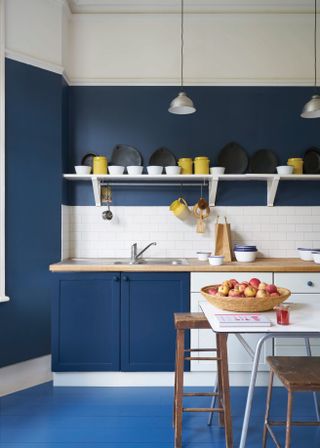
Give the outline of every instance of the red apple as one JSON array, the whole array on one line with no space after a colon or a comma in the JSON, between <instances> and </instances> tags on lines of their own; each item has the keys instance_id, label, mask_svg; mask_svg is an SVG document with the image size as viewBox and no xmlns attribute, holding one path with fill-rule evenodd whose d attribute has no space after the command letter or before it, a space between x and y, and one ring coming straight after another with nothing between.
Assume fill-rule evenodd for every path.
<instances>
[{"instance_id":1,"label":"red apple","mask_svg":"<svg viewBox=\"0 0 320 448\"><path fill-rule=\"evenodd\" d=\"M260 280L256 278L252 278L251 280L250 278L249 284L255 288L258 289L259 285L261 282Z\"/></svg>"},{"instance_id":2,"label":"red apple","mask_svg":"<svg viewBox=\"0 0 320 448\"><path fill-rule=\"evenodd\" d=\"M229 292L229 297L238 297L242 296L242 293L237 289L231 289Z\"/></svg>"},{"instance_id":3,"label":"red apple","mask_svg":"<svg viewBox=\"0 0 320 448\"><path fill-rule=\"evenodd\" d=\"M279 292L274 292L269 295L272 297L279 297L280 296Z\"/></svg>"},{"instance_id":4,"label":"red apple","mask_svg":"<svg viewBox=\"0 0 320 448\"><path fill-rule=\"evenodd\" d=\"M216 288L209 288L207 291L208 294L212 295L216 295L218 291L218 289Z\"/></svg>"},{"instance_id":5,"label":"red apple","mask_svg":"<svg viewBox=\"0 0 320 448\"><path fill-rule=\"evenodd\" d=\"M244 291L245 296L248 297L255 297L256 295L257 289L252 286L247 286Z\"/></svg>"},{"instance_id":6,"label":"red apple","mask_svg":"<svg viewBox=\"0 0 320 448\"><path fill-rule=\"evenodd\" d=\"M258 289L266 290L267 286L267 284L263 282L261 282L258 287Z\"/></svg>"},{"instance_id":7,"label":"red apple","mask_svg":"<svg viewBox=\"0 0 320 448\"><path fill-rule=\"evenodd\" d=\"M269 294L271 295L272 293L276 293L278 292L277 288L274 284L271 284L267 285L266 289Z\"/></svg>"},{"instance_id":8,"label":"red apple","mask_svg":"<svg viewBox=\"0 0 320 448\"><path fill-rule=\"evenodd\" d=\"M221 295L226 296L228 295L230 288L225 282L224 284L220 285L218 289L218 293Z\"/></svg>"},{"instance_id":9,"label":"red apple","mask_svg":"<svg viewBox=\"0 0 320 448\"><path fill-rule=\"evenodd\" d=\"M240 283L235 279L231 279L230 278L229 283L231 283L232 287L233 288Z\"/></svg>"},{"instance_id":10,"label":"red apple","mask_svg":"<svg viewBox=\"0 0 320 448\"><path fill-rule=\"evenodd\" d=\"M268 294L266 290L264 289L258 289L257 293L256 294L256 298L263 298L268 297Z\"/></svg>"}]
</instances>

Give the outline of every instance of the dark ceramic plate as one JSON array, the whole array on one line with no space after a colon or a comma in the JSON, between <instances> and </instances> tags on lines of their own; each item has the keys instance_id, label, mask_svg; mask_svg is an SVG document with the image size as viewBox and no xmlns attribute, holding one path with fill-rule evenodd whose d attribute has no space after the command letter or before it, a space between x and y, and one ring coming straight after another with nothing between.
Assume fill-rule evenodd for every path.
<instances>
[{"instance_id":1,"label":"dark ceramic plate","mask_svg":"<svg viewBox=\"0 0 320 448\"><path fill-rule=\"evenodd\" d=\"M225 174L241 174L245 173L248 167L248 156L244 148L239 144L235 142L230 142L223 147L218 156L218 166L225 167Z\"/></svg>"},{"instance_id":2,"label":"dark ceramic plate","mask_svg":"<svg viewBox=\"0 0 320 448\"><path fill-rule=\"evenodd\" d=\"M319 174L320 172L320 153L319 149L315 147L311 147L305 152L304 159L304 172L307 174Z\"/></svg>"},{"instance_id":3,"label":"dark ceramic plate","mask_svg":"<svg viewBox=\"0 0 320 448\"><path fill-rule=\"evenodd\" d=\"M92 153L87 153L89 154L84 155L81 161L81 165L91 166L92 169L93 167L93 157L96 157L96 154Z\"/></svg>"},{"instance_id":4,"label":"dark ceramic plate","mask_svg":"<svg viewBox=\"0 0 320 448\"><path fill-rule=\"evenodd\" d=\"M111 165L118 165L126 167L129 166L142 166L142 157L139 151L135 148L131 146L123 144L117 144L113 149L113 150L110 162Z\"/></svg>"},{"instance_id":5,"label":"dark ceramic plate","mask_svg":"<svg viewBox=\"0 0 320 448\"><path fill-rule=\"evenodd\" d=\"M149 165L154 165L166 167L164 166L174 166L178 163L176 163L176 158L172 152L168 149L166 147L162 147L153 152L153 153L150 157L149 161Z\"/></svg>"},{"instance_id":6,"label":"dark ceramic plate","mask_svg":"<svg viewBox=\"0 0 320 448\"><path fill-rule=\"evenodd\" d=\"M273 151L266 149L260 149L253 154L250 160L250 170L252 173L271 174L275 173L278 165L278 159L276 155Z\"/></svg>"}]
</instances>

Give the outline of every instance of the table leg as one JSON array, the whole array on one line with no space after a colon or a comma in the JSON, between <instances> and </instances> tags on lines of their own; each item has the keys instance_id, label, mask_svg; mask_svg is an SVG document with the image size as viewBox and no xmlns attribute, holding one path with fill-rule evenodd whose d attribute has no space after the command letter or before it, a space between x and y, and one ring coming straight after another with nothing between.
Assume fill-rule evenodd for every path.
<instances>
[{"instance_id":1,"label":"table leg","mask_svg":"<svg viewBox=\"0 0 320 448\"><path fill-rule=\"evenodd\" d=\"M315 392L313 392L313 396L315 408L317 421L320 421L319 403L317 397L317 393ZM312 356L310 344L310 340L309 338L305 338L305 342L306 350L308 356Z\"/></svg>"},{"instance_id":2,"label":"table leg","mask_svg":"<svg viewBox=\"0 0 320 448\"><path fill-rule=\"evenodd\" d=\"M232 448L233 446L232 418L231 414L230 397L229 375L228 368L228 363L227 340L227 334L223 333L218 333L217 336L219 350L221 359L220 363L223 395L224 419L225 434L226 440L226 448Z\"/></svg>"},{"instance_id":3,"label":"table leg","mask_svg":"<svg viewBox=\"0 0 320 448\"><path fill-rule=\"evenodd\" d=\"M266 339L273 337L269 335L263 335L259 340L256 346L251 375L246 404L245 412L244 417L241 436L239 448L245 448L250 417L252 405L253 396L256 380L258 370L258 366L262 347Z\"/></svg>"}]
</instances>

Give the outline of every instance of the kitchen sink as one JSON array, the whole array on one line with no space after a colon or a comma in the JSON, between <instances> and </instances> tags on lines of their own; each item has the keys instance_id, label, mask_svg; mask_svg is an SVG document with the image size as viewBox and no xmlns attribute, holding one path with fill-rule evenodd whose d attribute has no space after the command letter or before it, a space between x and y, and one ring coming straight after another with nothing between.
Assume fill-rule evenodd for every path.
<instances>
[{"instance_id":1,"label":"kitchen sink","mask_svg":"<svg viewBox=\"0 0 320 448\"><path fill-rule=\"evenodd\" d=\"M189 263L187 259L181 259L163 258L149 258L138 260L138 264L149 265L188 265Z\"/></svg>"},{"instance_id":2,"label":"kitchen sink","mask_svg":"<svg viewBox=\"0 0 320 448\"><path fill-rule=\"evenodd\" d=\"M127 265L131 264L138 265L188 265L189 263L187 259L181 258L148 258L138 259L136 262L132 263L130 259L102 258L72 258L71 260L74 262L86 263L90 264L119 265Z\"/></svg>"}]
</instances>

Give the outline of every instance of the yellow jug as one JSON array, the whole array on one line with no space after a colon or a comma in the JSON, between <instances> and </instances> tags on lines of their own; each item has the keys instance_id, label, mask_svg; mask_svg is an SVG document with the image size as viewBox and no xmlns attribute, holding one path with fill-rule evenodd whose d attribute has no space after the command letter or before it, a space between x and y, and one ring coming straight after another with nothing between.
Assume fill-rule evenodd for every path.
<instances>
[{"instance_id":1,"label":"yellow jug","mask_svg":"<svg viewBox=\"0 0 320 448\"><path fill-rule=\"evenodd\" d=\"M187 202L186 203L185 199L180 197L176 200L172 202L170 206L170 210L175 214L175 216L182 220L186 219L190 213Z\"/></svg>"},{"instance_id":2,"label":"yellow jug","mask_svg":"<svg viewBox=\"0 0 320 448\"><path fill-rule=\"evenodd\" d=\"M181 167L181 174L187 175L189 174L193 174L193 163L192 158L180 158L178 161L178 166Z\"/></svg>"},{"instance_id":3,"label":"yellow jug","mask_svg":"<svg viewBox=\"0 0 320 448\"><path fill-rule=\"evenodd\" d=\"M289 158L286 164L293 167L293 174L303 174L303 159L301 158Z\"/></svg>"},{"instance_id":4,"label":"yellow jug","mask_svg":"<svg viewBox=\"0 0 320 448\"><path fill-rule=\"evenodd\" d=\"M107 165L108 167L107 158L104 156L95 156L93 159L93 174L107 174Z\"/></svg>"},{"instance_id":5,"label":"yellow jug","mask_svg":"<svg viewBox=\"0 0 320 448\"><path fill-rule=\"evenodd\" d=\"M207 156L203 156L199 157L196 157L194 161L194 173L197 174L201 174L206 175L204 174L209 174L209 167L210 161Z\"/></svg>"}]
</instances>

